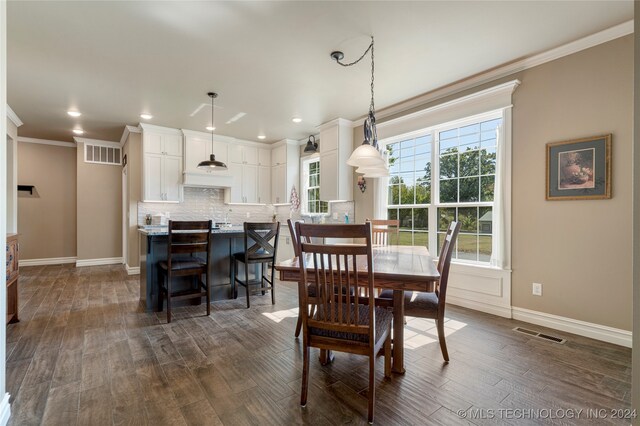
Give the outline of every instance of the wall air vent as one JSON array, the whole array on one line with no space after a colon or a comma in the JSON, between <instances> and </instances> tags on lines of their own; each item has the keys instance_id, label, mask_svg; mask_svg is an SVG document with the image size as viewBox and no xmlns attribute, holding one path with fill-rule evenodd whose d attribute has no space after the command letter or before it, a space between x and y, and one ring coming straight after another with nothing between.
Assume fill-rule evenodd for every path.
<instances>
[{"instance_id":1,"label":"wall air vent","mask_svg":"<svg viewBox=\"0 0 640 426\"><path fill-rule=\"evenodd\" d=\"M567 339L564 339L554 336L527 329L521 327L517 327L512 330L517 332L525 334L545 340L550 341L561 344L565 343Z\"/></svg>"},{"instance_id":2,"label":"wall air vent","mask_svg":"<svg viewBox=\"0 0 640 426\"><path fill-rule=\"evenodd\" d=\"M86 163L92 163L121 166L121 147L116 147L101 145L90 144L84 143L84 158Z\"/></svg>"}]
</instances>

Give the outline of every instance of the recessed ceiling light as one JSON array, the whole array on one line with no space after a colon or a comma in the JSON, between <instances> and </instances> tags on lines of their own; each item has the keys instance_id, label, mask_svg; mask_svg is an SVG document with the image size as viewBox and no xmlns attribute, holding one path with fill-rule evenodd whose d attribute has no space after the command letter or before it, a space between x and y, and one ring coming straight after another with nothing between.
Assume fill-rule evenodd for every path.
<instances>
[{"instance_id":1,"label":"recessed ceiling light","mask_svg":"<svg viewBox=\"0 0 640 426\"><path fill-rule=\"evenodd\" d=\"M85 132L81 129L73 129L73 133L78 134L76 135L81 135Z\"/></svg>"},{"instance_id":2,"label":"recessed ceiling light","mask_svg":"<svg viewBox=\"0 0 640 426\"><path fill-rule=\"evenodd\" d=\"M299 117L293 117L292 120L292 122L297 123L303 122L301 121L303 120Z\"/></svg>"},{"instance_id":3,"label":"recessed ceiling light","mask_svg":"<svg viewBox=\"0 0 640 426\"><path fill-rule=\"evenodd\" d=\"M264 135L258 135L257 138L261 140L265 139L267 137Z\"/></svg>"},{"instance_id":4,"label":"recessed ceiling light","mask_svg":"<svg viewBox=\"0 0 640 426\"><path fill-rule=\"evenodd\" d=\"M147 120L151 119L154 117L150 114L146 113L142 113L141 115L140 113L140 118Z\"/></svg>"},{"instance_id":5,"label":"recessed ceiling light","mask_svg":"<svg viewBox=\"0 0 640 426\"><path fill-rule=\"evenodd\" d=\"M81 113L78 111L72 110L67 111L68 116L77 117L81 116Z\"/></svg>"},{"instance_id":6,"label":"recessed ceiling light","mask_svg":"<svg viewBox=\"0 0 640 426\"><path fill-rule=\"evenodd\" d=\"M208 131L214 131L215 129L215 127L211 126L207 126L206 129Z\"/></svg>"}]
</instances>

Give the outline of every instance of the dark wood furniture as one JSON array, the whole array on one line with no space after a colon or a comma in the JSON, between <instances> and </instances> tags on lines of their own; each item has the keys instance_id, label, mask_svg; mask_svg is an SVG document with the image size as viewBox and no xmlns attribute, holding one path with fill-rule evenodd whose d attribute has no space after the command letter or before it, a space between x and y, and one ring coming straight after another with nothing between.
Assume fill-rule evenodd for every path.
<instances>
[{"instance_id":1,"label":"dark wood furniture","mask_svg":"<svg viewBox=\"0 0 640 426\"><path fill-rule=\"evenodd\" d=\"M375 280L374 284L376 288L393 290L394 315L393 328L393 339L398 344L393 344L393 371L397 373L404 373L404 291L420 291L427 292L434 291L440 277L433 258L424 246L375 246L372 248ZM279 272L279 279L283 281L299 282L300 276L299 256L277 264L276 268ZM306 254L307 258L307 267L313 268L312 259ZM313 274L308 277L311 281L315 278ZM358 268L364 267L359 260Z\"/></svg>"},{"instance_id":2,"label":"dark wood furniture","mask_svg":"<svg viewBox=\"0 0 640 426\"><path fill-rule=\"evenodd\" d=\"M304 223L304 220L300 219L296 220L288 219L287 222L294 249L294 253L296 257L299 255L298 248L298 238L296 233L295 224L298 223ZM295 337L298 338L300 334L302 325L302 317L299 313L298 317L295 332ZM309 307L310 311L308 315L313 316L315 309L315 304ZM309 240L305 242L311 242Z\"/></svg>"},{"instance_id":3,"label":"dark wood furniture","mask_svg":"<svg viewBox=\"0 0 640 426\"><path fill-rule=\"evenodd\" d=\"M18 289L19 267L19 249L18 234L7 234L6 243L6 277L7 301L6 324L19 322L18 313Z\"/></svg>"},{"instance_id":4,"label":"dark wood furniture","mask_svg":"<svg viewBox=\"0 0 640 426\"><path fill-rule=\"evenodd\" d=\"M385 377L391 377L391 335L392 313L383 308L375 306L373 261L370 222L363 225L320 225L296 223L300 264L299 299L303 333L303 370L301 396L301 406L306 406L309 380L310 346L325 350L335 350L369 357L368 422L373 423L375 396L375 359L378 352L384 347L385 361ZM366 244L316 244L306 241L313 238L350 239L364 239ZM315 314L310 316L307 308L310 303L317 306ZM315 287L315 297L309 294L310 285ZM313 264L313 270L307 269L308 263ZM355 297L351 295L367 295L364 297Z\"/></svg>"},{"instance_id":5,"label":"dark wood furniture","mask_svg":"<svg viewBox=\"0 0 640 426\"><path fill-rule=\"evenodd\" d=\"M447 287L450 265L453 252L460 227L460 223L455 221L450 224L441 248L437 268L440 275L440 279L438 284L433 292L406 292L404 299L404 313L409 316L434 319L436 323L439 341L443 357L446 362L450 361L445 339L444 328L444 318ZM393 299L393 292L390 290L383 290L379 296L381 299Z\"/></svg>"},{"instance_id":6,"label":"dark wood furniture","mask_svg":"<svg viewBox=\"0 0 640 426\"><path fill-rule=\"evenodd\" d=\"M260 286L260 290L264 296L266 290L271 292L272 304L275 304L274 280L275 271L274 269L277 250L280 222L256 223L252 223L244 222L244 251L234 254L232 258L232 282L234 298L238 297L236 284L243 285L246 289L246 300L247 308L250 308L250 286ZM249 270L249 264L261 264L261 274L256 273L256 278L250 281ZM244 263L244 281L238 278L238 262ZM265 266L271 264L271 275L268 279L264 272Z\"/></svg>"},{"instance_id":7,"label":"dark wood furniture","mask_svg":"<svg viewBox=\"0 0 640 426\"><path fill-rule=\"evenodd\" d=\"M158 267L159 276L158 289L158 311L162 311L163 295L167 297L167 322L171 323L171 300L198 299L199 303L202 297L206 297L207 316L210 315L210 291L208 283L208 256L211 238L212 220L207 221L169 221L168 228L168 243L167 260L159 262ZM172 281L173 277L192 277L193 286L184 290L176 291L172 289ZM206 253L205 258L195 257L196 253Z\"/></svg>"},{"instance_id":8,"label":"dark wood furniture","mask_svg":"<svg viewBox=\"0 0 640 426\"><path fill-rule=\"evenodd\" d=\"M399 232L399 220L366 219L366 221L372 223L372 245L392 245L392 243L398 244Z\"/></svg>"}]
</instances>

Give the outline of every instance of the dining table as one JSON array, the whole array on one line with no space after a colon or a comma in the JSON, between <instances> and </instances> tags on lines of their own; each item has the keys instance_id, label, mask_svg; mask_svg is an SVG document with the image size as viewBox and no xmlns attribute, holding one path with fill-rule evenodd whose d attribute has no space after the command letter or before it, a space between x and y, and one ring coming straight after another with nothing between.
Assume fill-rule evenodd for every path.
<instances>
[{"instance_id":1,"label":"dining table","mask_svg":"<svg viewBox=\"0 0 640 426\"><path fill-rule=\"evenodd\" d=\"M372 246L374 279L374 287L380 289L393 289L393 358L392 369L394 373L404 373L404 291L434 292L440 277L434 259L424 246ZM275 268L279 273L280 281L300 282L300 265L298 256L276 264ZM357 263L357 269L367 270L366 257ZM303 254L310 257L306 263L309 270L314 268L309 254ZM307 274L311 277L315 274Z\"/></svg>"}]
</instances>

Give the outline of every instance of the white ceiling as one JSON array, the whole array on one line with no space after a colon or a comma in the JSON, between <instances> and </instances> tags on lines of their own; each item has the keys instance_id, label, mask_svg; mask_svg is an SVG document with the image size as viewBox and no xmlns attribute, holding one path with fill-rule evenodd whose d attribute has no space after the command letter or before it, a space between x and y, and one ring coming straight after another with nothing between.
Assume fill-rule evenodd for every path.
<instances>
[{"instance_id":1,"label":"white ceiling","mask_svg":"<svg viewBox=\"0 0 640 426\"><path fill-rule=\"evenodd\" d=\"M301 139L316 131L315 127L337 117L356 119L365 115L369 105L370 61L346 69L330 60L330 51L343 50L346 62L358 58L368 46L370 34L375 36L376 80L375 102L378 110L499 65L538 53L633 19L633 1L389 2L148 2L59 2L9 1L8 8L8 103L24 123L19 136L65 141L72 141L71 129L77 125L85 130L83 137L118 141L126 124L136 125L142 112L153 113L152 124L203 131L210 121L209 106L190 116L201 104L210 102L205 92L216 91L216 133L251 140L264 133L267 143L286 138ZM75 120L65 112L75 107L84 114ZM241 111L247 114L233 124L224 123ZM292 116L301 116L303 123L291 123Z\"/></svg>"}]
</instances>

